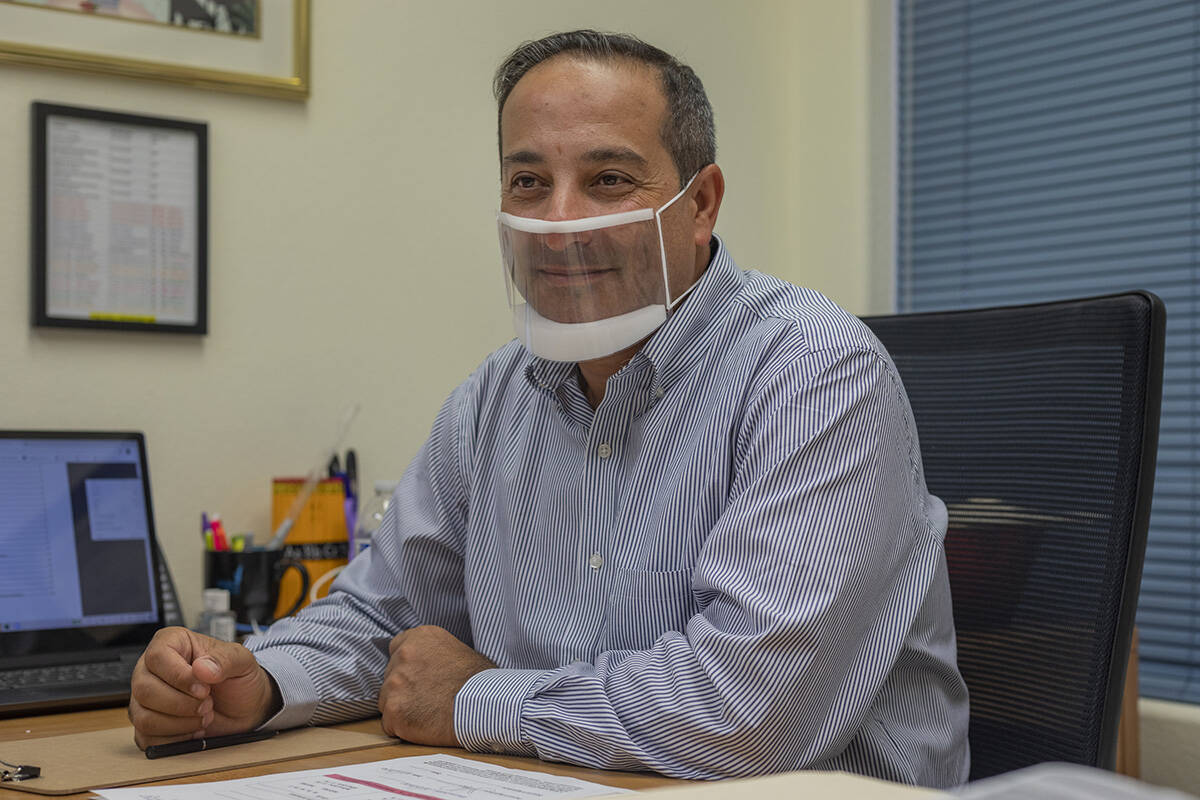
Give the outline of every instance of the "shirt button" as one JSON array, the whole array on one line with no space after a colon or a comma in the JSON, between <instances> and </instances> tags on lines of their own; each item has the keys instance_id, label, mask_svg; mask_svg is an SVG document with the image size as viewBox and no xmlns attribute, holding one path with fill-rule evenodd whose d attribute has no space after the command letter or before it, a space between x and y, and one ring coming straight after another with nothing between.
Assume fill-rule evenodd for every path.
<instances>
[{"instance_id":1,"label":"shirt button","mask_svg":"<svg viewBox=\"0 0 1200 800\"><path fill-rule=\"evenodd\" d=\"M609 443L603 443L598 446L597 451L598 454L601 459L606 459L610 457L612 453L612 449Z\"/></svg>"},{"instance_id":2,"label":"shirt button","mask_svg":"<svg viewBox=\"0 0 1200 800\"><path fill-rule=\"evenodd\" d=\"M598 553L593 553L590 557L588 561L589 566L594 570L599 570L603 564L603 557Z\"/></svg>"}]
</instances>

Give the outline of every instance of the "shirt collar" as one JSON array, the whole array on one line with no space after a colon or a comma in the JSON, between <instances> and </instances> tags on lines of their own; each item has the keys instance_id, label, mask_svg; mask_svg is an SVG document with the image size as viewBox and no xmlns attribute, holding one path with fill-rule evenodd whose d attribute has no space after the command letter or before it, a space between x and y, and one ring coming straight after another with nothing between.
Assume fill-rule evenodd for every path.
<instances>
[{"instance_id":1,"label":"shirt collar","mask_svg":"<svg viewBox=\"0 0 1200 800\"><path fill-rule=\"evenodd\" d=\"M692 368L706 350L713 331L712 321L722 312L744 284L744 275L728 253L722 240L714 234L710 248L712 254L708 265L687 298L683 300L631 361L631 365L644 358L650 362L653 371L651 389L659 397ZM551 361L527 354L528 360L524 373L531 384L543 390L556 391L563 382L576 374L575 363Z\"/></svg>"},{"instance_id":2,"label":"shirt collar","mask_svg":"<svg viewBox=\"0 0 1200 800\"><path fill-rule=\"evenodd\" d=\"M708 348L711 338L716 332L712 322L727 309L729 304L744 284L744 275L731 258L722 240L714 234L711 247L712 254L708 266L687 298L678 306L665 323L651 338L638 355L649 359L654 372L652 388L660 395L671 388L680 378L691 370Z\"/></svg>"},{"instance_id":3,"label":"shirt collar","mask_svg":"<svg viewBox=\"0 0 1200 800\"><path fill-rule=\"evenodd\" d=\"M561 362L544 359L534 356L526 351L527 364L525 368L526 379L536 388L547 391L556 392L561 384L575 374L577 364L570 362Z\"/></svg>"}]
</instances>

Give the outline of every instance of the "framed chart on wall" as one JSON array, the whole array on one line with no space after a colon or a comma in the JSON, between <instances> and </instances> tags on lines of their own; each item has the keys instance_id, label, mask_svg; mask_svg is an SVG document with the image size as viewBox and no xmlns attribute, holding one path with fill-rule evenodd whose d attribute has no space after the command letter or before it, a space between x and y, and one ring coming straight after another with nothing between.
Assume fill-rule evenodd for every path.
<instances>
[{"instance_id":1,"label":"framed chart on wall","mask_svg":"<svg viewBox=\"0 0 1200 800\"><path fill-rule=\"evenodd\" d=\"M32 321L35 326L177 332L207 334L208 146L206 123L36 102L32 106L33 150L32 179Z\"/></svg>"}]
</instances>

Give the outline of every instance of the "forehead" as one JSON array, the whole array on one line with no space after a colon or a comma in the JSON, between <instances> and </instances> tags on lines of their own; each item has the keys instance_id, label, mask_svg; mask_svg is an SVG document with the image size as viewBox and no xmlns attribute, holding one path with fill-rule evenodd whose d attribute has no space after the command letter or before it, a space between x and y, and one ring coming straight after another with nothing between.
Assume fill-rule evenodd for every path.
<instances>
[{"instance_id":1,"label":"forehead","mask_svg":"<svg viewBox=\"0 0 1200 800\"><path fill-rule=\"evenodd\" d=\"M544 158L570 158L598 146L631 147L647 158L669 157L661 141L661 132L667 110L658 71L652 67L624 59L599 61L557 56L536 66L523 76L513 88L503 108L500 127L502 156L518 151L533 152Z\"/></svg>"}]
</instances>

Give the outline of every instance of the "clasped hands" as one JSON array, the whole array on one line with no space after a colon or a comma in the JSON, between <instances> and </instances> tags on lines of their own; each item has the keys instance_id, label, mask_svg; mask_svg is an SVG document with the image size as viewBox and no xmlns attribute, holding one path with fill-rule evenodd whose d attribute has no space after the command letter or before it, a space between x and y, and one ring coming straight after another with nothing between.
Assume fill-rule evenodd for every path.
<instances>
[{"instance_id":1,"label":"clasped hands","mask_svg":"<svg viewBox=\"0 0 1200 800\"><path fill-rule=\"evenodd\" d=\"M243 645L224 642L181 628L167 628L158 632L137 663L132 677L129 716L135 730L135 742L140 748L182 739L218 736L255 729L280 711L282 701L273 680ZM414 743L436 746L460 746L454 734L454 698L470 677L496 665L438 626L421 626L407 630L393 638L378 701L384 732Z\"/></svg>"}]
</instances>

